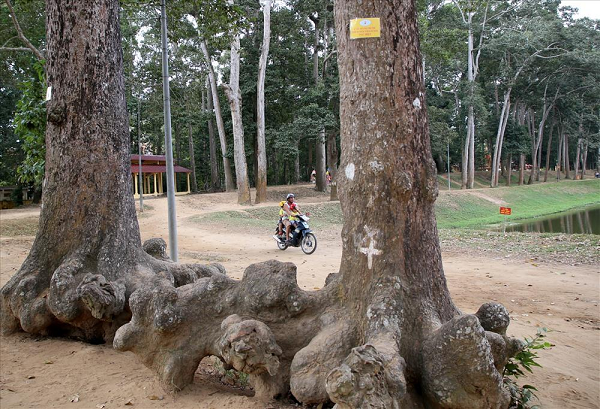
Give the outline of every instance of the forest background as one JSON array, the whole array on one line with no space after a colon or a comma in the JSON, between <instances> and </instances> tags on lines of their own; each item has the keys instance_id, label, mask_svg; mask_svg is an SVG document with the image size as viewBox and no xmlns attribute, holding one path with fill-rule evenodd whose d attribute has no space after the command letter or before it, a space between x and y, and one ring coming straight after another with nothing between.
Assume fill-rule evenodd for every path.
<instances>
[{"instance_id":1,"label":"forest background","mask_svg":"<svg viewBox=\"0 0 600 409\"><path fill-rule=\"evenodd\" d=\"M500 183L547 181L549 169L561 171L551 177L582 178L586 169L600 166L600 46L599 20L575 19L575 9L554 0L492 0L422 0L418 2L419 22L432 153L439 173L445 173L450 167L462 188L473 188L476 172L484 172L492 188ZM174 162L192 169L192 189L198 191L232 190L243 177L255 187L259 172L259 68L265 26L270 32L264 91L267 179L270 186L308 180L313 169L317 170L316 190L326 190L325 173L327 169L335 176L339 152L339 90L332 0L296 0L269 2L242 0L230 5L220 1L168 1L169 50ZM46 89L44 70L45 28L44 1L6 1L1 5L0 56L0 185L32 185L40 197L44 168L45 99ZM121 3L121 22L132 152L137 153L140 140L145 154L163 155L165 151L164 140L159 1L126 0ZM231 45L239 38L239 94L241 98L242 129L234 130L227 90L231 89L235 52ZM209 74L214 69L218 107L213 102ZM178 190L185 190L186 180L180 177ZM266 19L265 7L270 9L269 26Z\"/></svg>"}]
</instances>

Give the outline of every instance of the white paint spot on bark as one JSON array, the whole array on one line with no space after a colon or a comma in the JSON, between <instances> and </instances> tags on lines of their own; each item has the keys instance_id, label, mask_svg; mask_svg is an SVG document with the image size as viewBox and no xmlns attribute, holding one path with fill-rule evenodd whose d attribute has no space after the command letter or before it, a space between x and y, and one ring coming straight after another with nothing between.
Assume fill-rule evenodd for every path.
<instances>
[{"instance_id":1,"label":"white paint spot on bark","mask_svg":"<svg viewBox=\"0 0 600 409\"><path fill-rule=\"evenodd\" d=\"M355 165L353 163L349 163L346 167L345 169L345 173L346 177L350 180L354 180L355 169Z\"/></svg>"},{"instance_id":2,"label":"white paint spot on bark","mask_svg":"<svg viewBox=\"0 0 600 409\"><path fill-rule=\"evenodd\" d=\"M369 162L370 167L377 173L383 170L384 168L383 164L376 160Z\"/></svg>"},{"instance_id":3,"label":"white paint spot on bark","mask_svg":"<svg viewBox=\"0 0 600 409\"><path fill-rule=\"evenodd\" d=\"M415 108L420 109L421 107L421 103L419 98L418 97L414 99L412 104Z\"/></svg>"}]
</instances>

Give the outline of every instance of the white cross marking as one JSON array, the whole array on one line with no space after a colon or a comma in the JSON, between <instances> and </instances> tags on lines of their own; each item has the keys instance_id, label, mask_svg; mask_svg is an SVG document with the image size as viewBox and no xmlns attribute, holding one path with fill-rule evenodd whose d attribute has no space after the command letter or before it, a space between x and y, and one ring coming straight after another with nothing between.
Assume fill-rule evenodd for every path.
<instances>
[{"instance_id":1,"label":"white cross marking","mask_svg":"<svg viewBox=\"0 0 600 409\"><path fill-rule=\"evenodd\" d=\"M368 259L368 269L372 269L373 260L373 256L382 254L381 250L375 248L375 241L373 238L373 234L374 236L375 232L370 232L368 228L366 228L368 236L369 236L370 240L369 246L365 248L360 248L361 253L367 255Z\"/></svg>"}]
</instances>

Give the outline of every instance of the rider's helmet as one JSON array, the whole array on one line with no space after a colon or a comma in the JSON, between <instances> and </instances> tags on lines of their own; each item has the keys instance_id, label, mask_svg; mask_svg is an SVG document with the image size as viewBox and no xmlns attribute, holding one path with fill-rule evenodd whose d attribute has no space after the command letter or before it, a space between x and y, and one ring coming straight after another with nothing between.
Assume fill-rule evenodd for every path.
<instances>
[{"instance_id":1,"label":"rider's helmet","mask_svg":"<svg viewBox=\"0 0 600 409\"><path fill-rule=\"evenodd\" d=\"M290 200L288 199L293 198L296 196L292 193L289 193L286 198L286 200Z\"/></svg>"}]
</instances>

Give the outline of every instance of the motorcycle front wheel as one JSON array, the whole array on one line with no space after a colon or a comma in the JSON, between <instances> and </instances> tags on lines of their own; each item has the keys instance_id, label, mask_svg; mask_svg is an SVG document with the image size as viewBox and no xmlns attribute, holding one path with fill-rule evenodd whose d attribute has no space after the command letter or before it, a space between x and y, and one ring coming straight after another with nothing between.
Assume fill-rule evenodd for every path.
<instances>
[{"instance_id":1,"label":"motorcycle front wheel","mask_svg":"<svg viewBox=\"0 0 600 409\"><path fill-rule=\"evenodd\" d=\"M301 248L304 253L308 255L313 254L317 247L317 240L314 234L312 233L307 233L302 239L301 244Z\"/></svg>"}]
</instances>

